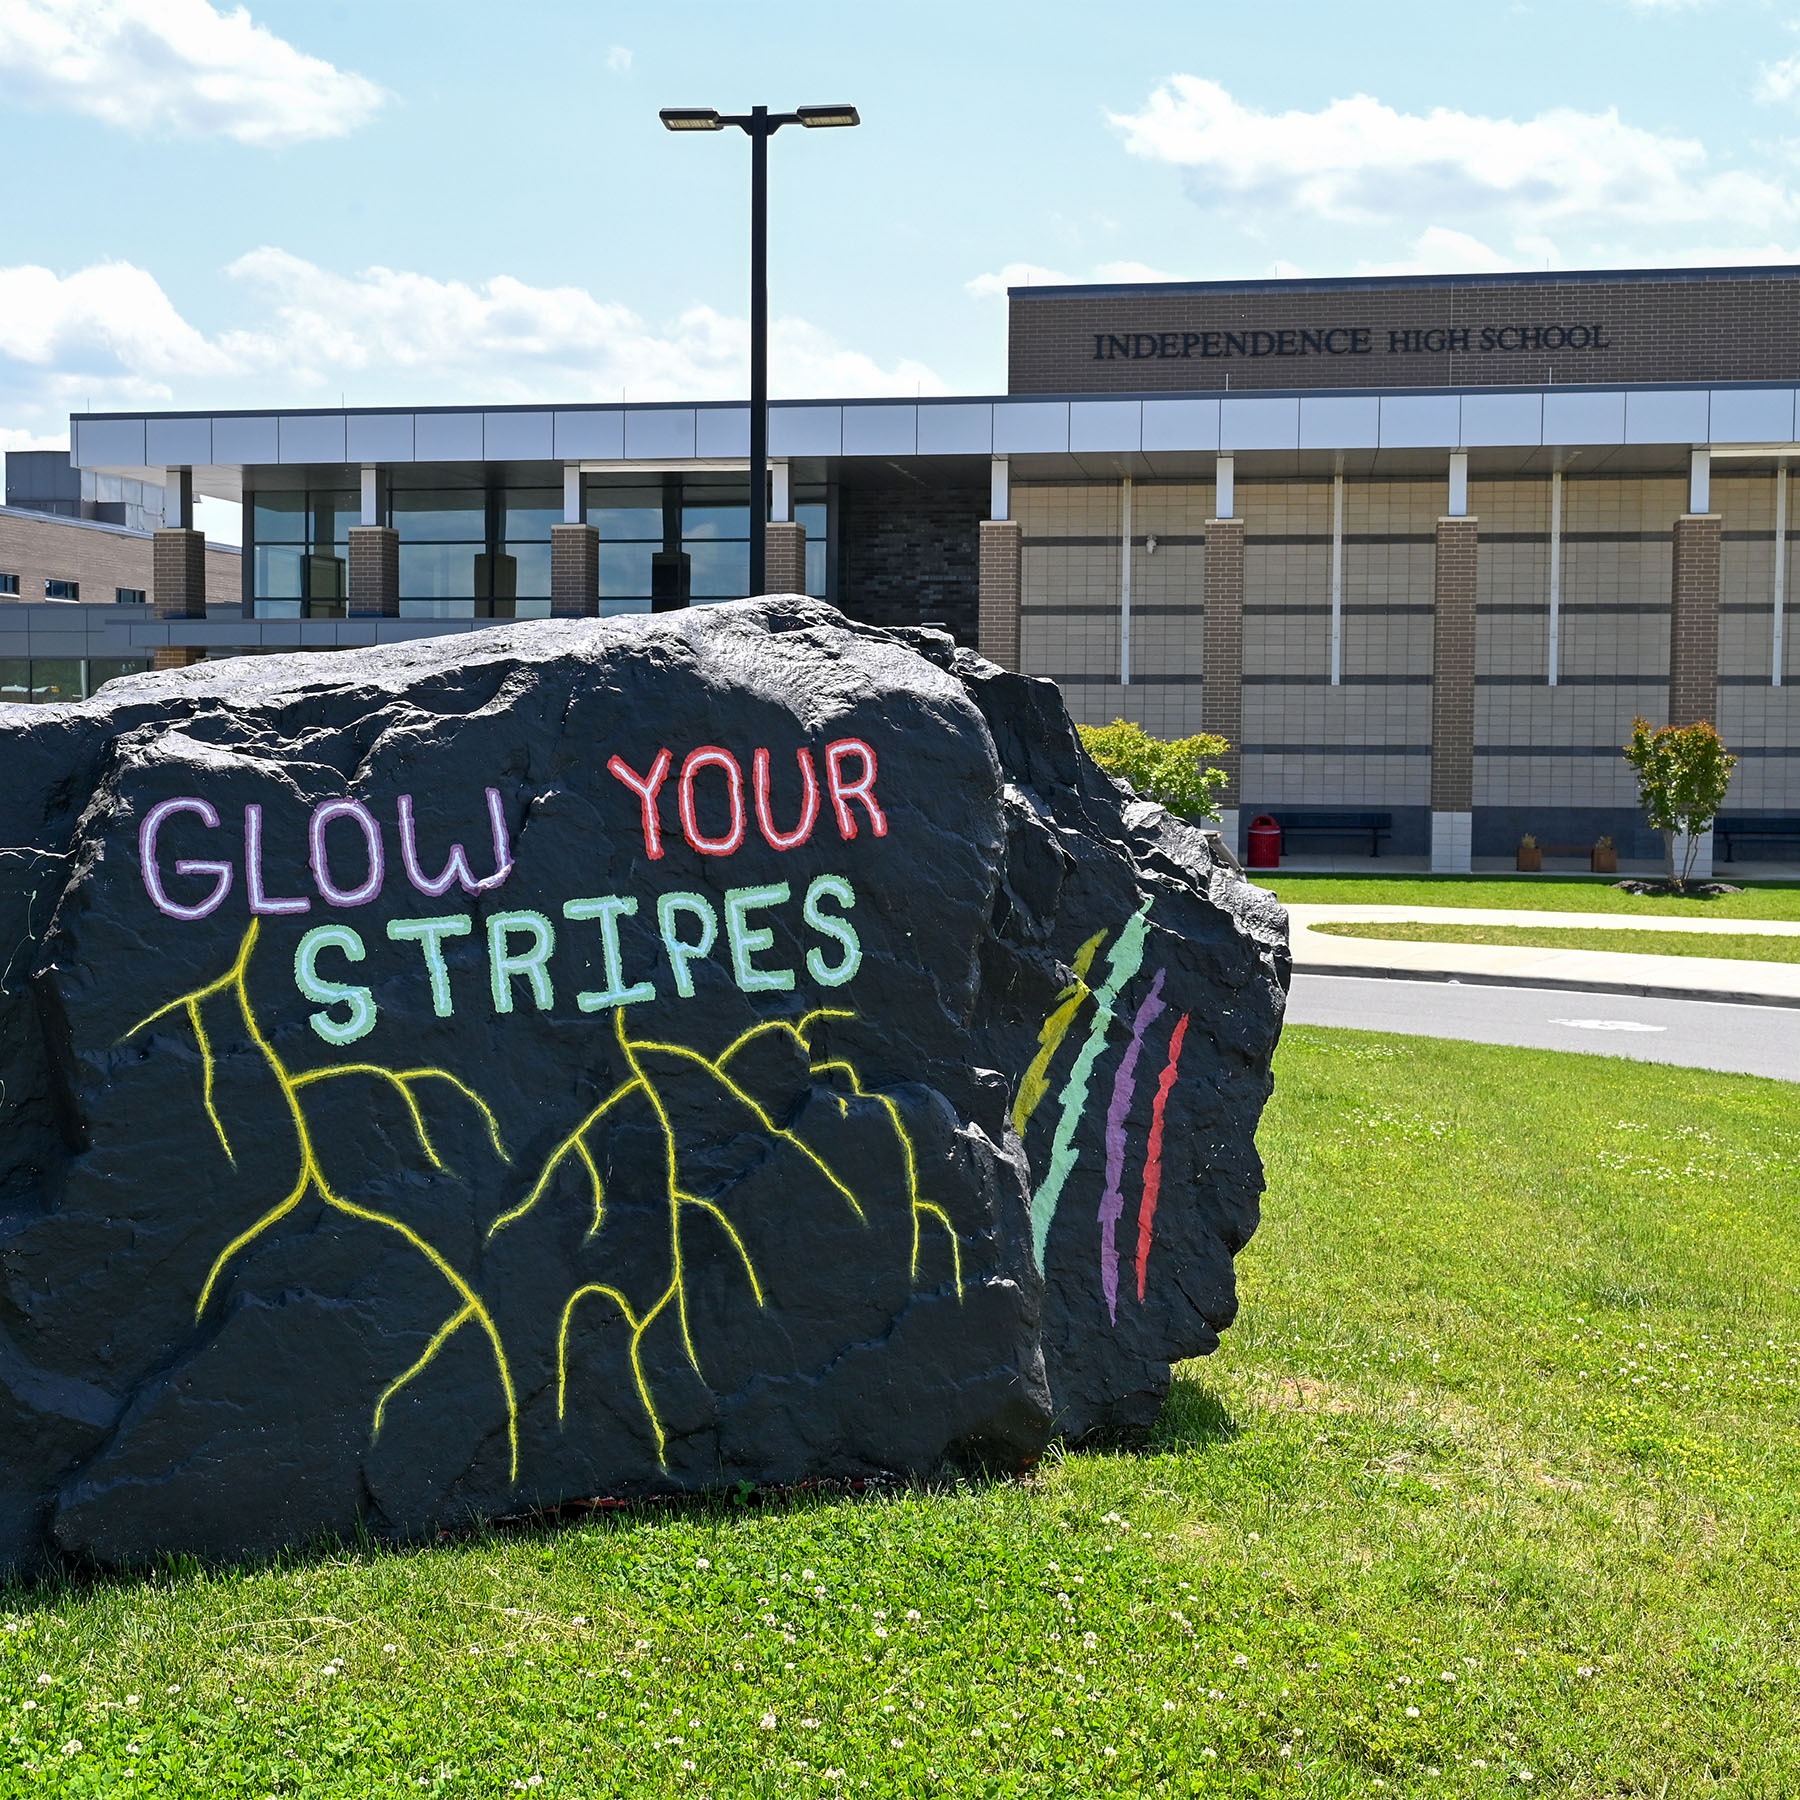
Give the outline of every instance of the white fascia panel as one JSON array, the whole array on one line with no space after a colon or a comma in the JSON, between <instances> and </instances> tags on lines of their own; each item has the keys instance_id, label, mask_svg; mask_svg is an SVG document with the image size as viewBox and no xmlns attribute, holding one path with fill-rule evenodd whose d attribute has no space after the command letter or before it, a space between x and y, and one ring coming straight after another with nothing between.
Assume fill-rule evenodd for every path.
<instances>
[{"instance_id":1,"label":"white fascia panel","mask_svg":"<svg viewBox=\"0 0 1800 1800\"><path fill-rule=\"evenodd\" d=\"M146 421L145 461L152 466L203 466L213 462L211 418L152 418Z\"/></svg>"},{"instance_id":2,"label":"white fascia panel","mask_svg":"<svg viewBox=\"0 0 1800 1800\"><path fill-rule=\"evenodd\" d=\"M918 453L922 455L939 454L970 454L986 456L994 453L992 404L977 402L922 404L918 406Z\"/></svg>"},{"instance_id":3,"label":"white fascia panel","mask_svg":"<svg viewBox=\"0 0 1800 1800\"><path fill-rule=\"evenodd\" d=\"M1226 396L1220 403L1220 448L1227 451L1246 450L1296 450L1299 446L1299 401L1297 397L1245 397Z\"/></svg>"},{"instance_id":4,"label":"white fascia panel","mask_svg":"<svg viewBox=\"0 0 1800 1800\"><path fill-rule=\"evenodd\" d=\"M1716 389L1711 391L1709 440L1714 443L1784 443L1794 441L1794 394L1792 389Z\"/></svg>"},{"instance_id":5,"label":"white fascia panel","mask_svg":"<svg viewBox=\"0 0 1800 1800\"><path fill-rule=\"evenodd\" d=\"M595 460L622 460L624 456L624 437L623 414L617 408L558 412L554 417L553 450L556 459L566 461Z\"/></svg>"},{"instance_id":6,"label":"white fascia panel","mask_svg":"<svg viewBox=\"0 0 1800 1800\"><path fill-rule=\"evenodd\" d=\"M553 454L553 415L547 411L526 413L504 412L488 412L483 418L483 457L491 461L525 461L550 460Z\"/></svg>"},{"instance_id":7,"label":"white fascia panel","mask_svg":"<svg viewBox=\"0 0 1800 1800\"><path fill-rule=\"evenodd\" d=\"M624 419L624 456L629 459L691 459L695 456L696 433L695 412L691 407L626 412Z\"/></svg>"},{"instance_id":8,"label":"white fascia panel","mask_svg":"<svg viewBox=\"0 0 1800 1800\"><path fill-rule=\"evenodd\" d=\"M919 407L911 404L886 405L847 405L842 409L843 454L847 456L878 456L911 455L917 453Z\"/></svg>"},{"instance_id":9,"label":"white fascia panel","mask_svg":"<svg viewBox=\"0 0 1800 1800\"><path fill-rule=\"evenodd\" d=\"M1547 392L1543 396L1544 413L1543 442L1551 446L1581 446L1618 445L1624 443L1625 397L1623 392Z\"/></svg>"},{"instance_id":10,"label":"white fascia panel","mask_svg":"<svg viewBox=\"0 0 1800 1800\"><path fill-rule=\"evenodd\" d=\"M415 454L418 461L481 461L484 455L482 417L479 413L421 413L414 415Z\"/></svg>"},{"instance_id":11,"label":"white fascia panel","mask_svg":"<svg viewBox=\"0 0 1800 1800\"><path fill-rule=\"evenodd\" d=\"M704 407L696 409L696 454L705 459L745 459L749 456L750 416L748 407Z\"/></svg>"},{"instance_id":12,"label":"white fascia panel","mask_svg":"<svg viewBox=\"0 0 1800 1800\"><path fill-rule=\"evenodd\" d=\"M72 442L75 462L82 467L124 467L137 468L145 466L146 420L142 418L124 419L97 419L76 417L73 421Z\"/></svg>"},{"instance_id":13,"label":"white fascia panel","mask_svg":"<svg viewBox=\"0 0 1800 1800\"><path fill-rule=\"evenodd\" d=\"M414 460L414 415L410 413L350 415L346 421L346 453L348 461L358 464L408 463Z\"/></svg>"},{"instance_id":14,"label":"white fascia panel","mask_svg":"<svg viewBox=\"0 0 1800 1800\"><path fill-rule=\"evenodd\" d=\"M1704 390L1633 391L1626 396L1625 439L1630 444L1702 444L1709 439L1709 394Z\"/></svg>"},{"instance_id":15,"label":"white fascia panel","mask_svg":"<svg viewBox=\"0 0 1800 1800\"><path fill-rule=\"evenodd\" d=\"M769 431L769 451L772 456L837 456L842 451L842 409L837 406L794 406L771 408Z\"/></svg>"},{"instance_id":16,"label":"white fascia panel","mask_svg":"<svg viewBox=\"0 0 1800 1800\"><path fill-rule=\"evenodd\" d=\"M1067 453L1070 447L1068 403L1055 401L997 402L993 409L993 453L1000 455L1039 453Z\"/></svg>"},{"instance_id":17,"label":"white fascia panel","mask_svg":"<svg viewBox=\"0 0 1800 1800\"><path fill-rule=\"evenodd\" d=\"M1299 445L1301 449L1324 450L1375 449L1380 444L1380 403L1378 397L1370 395L1303 396L1300 404L1299 425Z\"/></svg>"},{"instance_id":18,"label":"white fascia panel","mask_svg":"<svg viewBox=\"0 0 1800 1800\"><path fill-rule=\"evenodd\" d=\"M1513 394L1465 393L1461 396L1460 448L1539 446L1543 441L1542 395L1537 393Z\"/></svg>"},{"instance_id":19,"label":"white fascia panel","mask_svg":"<svg viewBox=\"0 0 1800 1800\"><path fill-rule=\"evenodd\" d=\"M342 464L346 462L346 420L344 415L284 415L278 418L279 461L284 464Z\"/></svg>"},{"instance_id":20,"label":"white fascia panel","mask_svg":"<svg viewBox=\"0 0 1800 1800\"><path fill-rule=\"evenodd\" d=\"M1142 405L1142 447L1145 452L1215 452L1220 448L1221 404L1218 399L1181 399L1177 400L1145 400Z\"/></svg>"},{"instance_id":21,"label":"white fascia panel","mask_svg":"<svg viewBox=\"0 0 1800 1800\"><path fill-rule=\"evenodd\" d=\"M1461 441L1461 412L1460 395L1393 395L1381 397L1381 448L1456 448Z\"/></svg>"},{"instance_id":22,"label":"white fascia panel","mask_svg":"<svg viewBox=\"0 0 1800 1800\"><path fill-rule=\"evenodd\" d=\"M213 463L220 466L270 464L278 460L278 435L276 419L273 415L259 417L215 416L212 422ZM408 436L410 442L410 417L408 417Z\"/></svg>"},{"instance_id":23,"label":"white fascia panel","mask_svg":"<svg viewBox=\"0 0 1800 1800\"><path fill-rule=\"evenodd\" d=\"M1142 403L1134 400L1073 401L1068 408L1068 448L1072 453L1136 453L1142 449Z\"/></svg>"}]
</instances>

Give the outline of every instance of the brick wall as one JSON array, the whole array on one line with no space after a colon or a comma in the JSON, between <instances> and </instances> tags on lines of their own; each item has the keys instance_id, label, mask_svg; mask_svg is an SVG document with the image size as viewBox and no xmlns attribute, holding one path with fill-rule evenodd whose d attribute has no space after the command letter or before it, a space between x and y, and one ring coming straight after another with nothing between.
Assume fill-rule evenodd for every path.
<instances>
[{"instance_id":1,"label":"brick wall","mask_svg":"<svg viewBox=\"0 0 1800 1800\"><path fill-rule=\"evenodd\" d=\"M1792 380L1800 364L1800 271L1747 274L1712 272L1641 279L1497 278L1157 285L1139 291L1024 289L1009 305L1009 391L1016 393L1508 385L1512 384ZM1275 338L1259 355L1225 345L1222 334L1257 331ZM1550 334L1543 348L1516 347L1520 330ZM1306 349L1298 333L1339 333L1317 349ZM1095 339L1109 335L1133 340L1125 357ZM1482 350L1484 331L1506 347Z\"/></svg>"},{"instance_id":2,"label":"brick wall","mask_svg":"<svg viewBox=\"0 0 1800 1800\"><path fill-rule=\"evenodd\" d=\"M1473 518L1443 518L1436 529L1431 736L1430 804L1434 812L1470 812L1473 804L1474 767L1474 685L1478 548L1477 521Z\"/></svg>"},{"instance_id":3,"label":"brick wall","mask_svg":"<svg viewBox=\"0 0 1800 1800\"><path fill-rule=\"evenodd\" d=\"M838 602L850 616L882 626L942 622L964 645L977 643L980 524L988 513L989 495L985 472L981 486L845 488L840 497L840 534L843 545Z\"/></svg>"},{"instance_id":4,"label":"brick wall","mask_svg":"<svg viewBox=\"0 0 1800 1800\"><path fill-rule=\"evenodd\" d=\"M1678 725L1717 720L1721 543L1721 517L1685 515L1675 521L1670 626L1669 722Z\"/></svg>"},{"instance_id":5,"label":"brick wall","mask_svg":"<svg viewBox=\"0 0 1800 1800\"><path fill-rule=\"evenodd\" d=\"M113 604L118 588L153 590L153 535L0 508L0 573L18 576L19 593L0 600L43 601L45 579L78 581L82 603ZM241 557L236 551L209 547L206 556L207 602L211 605L238 605L241 600Z\"/></svg>"}]
</instances>

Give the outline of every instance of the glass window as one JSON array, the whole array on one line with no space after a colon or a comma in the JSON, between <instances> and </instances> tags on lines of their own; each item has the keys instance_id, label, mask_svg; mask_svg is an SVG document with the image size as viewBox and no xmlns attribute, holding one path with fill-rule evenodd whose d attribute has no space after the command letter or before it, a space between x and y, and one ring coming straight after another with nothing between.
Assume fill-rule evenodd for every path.
<instances>
[{"instance_id":1,"label":"glass window","mask_svg":"<svg viewBox=\"0 0 1800 1800\"><path fill-rule=\"evenodd\" d=\"M691 554L690 591L692 598L738 598L747 594L749 581L749 547L747 541L721 542L702 540L684 540L684 548Z\"/></svg>"},{"instance_id":2,"label":"glass window","mask_svg":"<svg viewBox=\"0 0 1800 1800\"><path fill-rule=\"evenodd\" d=\"M314 492L310 497L312 520L311 542L315 551L322 551L328 546L335 548L341 556L347 556L349 529L361 523L361 501L358 492Z\"/></svg>"},{"instance_id":3,"label":"glass window","mask_svg":"<svg viewBox=\"0 0 1800 1800\"><path fill-rule=\"evenodd\" d=\"M150 667L148 662L120 659L90 659L88 666L88 693L93 693L110 681L124 676L142 673Z\"/></svg>"},{"instance_id":4,"label":"glass window","mask_svg":"<svg viewBox=\"0 0 1800 1800\"><path fill-rule=\"evenodd\" d=\"M400 538L403 571L407 546L434 543L485 543L487 528L485 494L472 488L441 490L396 490L392 496L393 521ZM421 590L409 590L403 575L402 593Z\"/></svg>"},{"instance_id":5,"label":"glass window","mask_svg":"<svg viewBox=\"0 0 1800 1800\"><path fill-rule=\"evenodd\" d=\"M602 541L599 546L599 590L602 597L627 597L648 599L651 593L653 556L661 549L660 535L655 541L628 543Z\"/></svg>"},{"instance_id":6,"label":"glass window","mask_svg":"<svg viewBox=\"0 0 1800 1800\"><path fill-rule=\"evenodd\" d=\"M26 703L31 699L29 662L22 658L0 658L0 702L13 703Z\"/></svg>"},{"instance_id":7,"label":"glass window","mask_svg":"<svg viewBox=\"0 0 1800 1800\"><path fill-rule=\"evenodd\" d=\"M120 587L115 589L115 604L142 605L147 603L147 590Z\"/></svg>"},{"instance_id":8,"label":"glass window","mask_svg":"<svg viewBox=\"0 0 1800 1800\"><path fill-rule=\"evenodd\" d=\"M806 542L805 553L806 566L805 573L806 591L809 596L823 598L828 596L828 544L822 539L816 542L809 535Z\"/></svg>"},{"instance_id":9,"label":"glass window","mask_svg":"<svg viewBox=\"0 0 1800 1800\"><path fill-rule=\"evenodd\" d=\"M254 600L254 616L258 618L297 619L302 616L304 603L299 598L269 598L259 597Z\"/></svg>"},{"instance_id":10,"label":"glass window","mask_svg":"<svg viewBox=\"0 0 1800 1800\"><path fill-rule=\"evenodd\" d=\"M256 596L280 599L297 599L303 597L305 552L301 544L265 544L258 541L254 553L254 591Z\"/></svg>"},{"instance_id":11,"label":"glass window","mask_svg":"<svg viewBox=\"0 0 1800 1800\"><path fill-rule=\"evenodd\" d=\"M82 663L76 659L43 659L33 658L30 665L31 699L41 702L70 702L83 698Z\"/></svg>"},{"instance_id":12,"label":"glass window","mask_svg":"<svg viewBox=\"0 0 1800 1800\"><path fill-rule=\"evenodd\" d=\"M307 509L305 492L259 492L255 494L252 512L253 537L257 544L305 542Z\"/></svg>"},{"instance_id":13,"label":"glass window","mask_svg":"<svg viewBox=\"0 0 1800 1800\"><path fill-rule=\"evenodd\" d=\"M603 542L634 541L654 541L659 548L663 538L663 497L661 487L605 487L589 484L586 512L587 521L596 527Z\"/></svg>"},{"instance_id":14,"label":"glass window","mask_svg":"<svg viewBox=\"0 0 1800 1800\"><path fill-rule=\"evenodd\" d=\"M49 600L78 601L80 596L79 582L57 578L46 578L44 585L44 597Z\"/></svg>"},{"instance_id":15,"label":"glass window","mask_svg":"<svg viewBox=\"0 0 1800 1800\"><path fill-rule=\"evenodd\" d=\"M19 578L17 574L11 573L0 573L0 595L18 596L19 592Z\"/></svg>"},{"instance_id":16,"label":"glass window","mask_svg":"<svg viewBox=\"0 0 1800 1800\"><path fill-rule=\"evenodd\" d=\"M506 555L514 564L512 594L521 597L549 597L551 590L551 547L548 541L522 541L509 539L504 546Z\"/></svg>"},{"instance_id":17,"label":"glass window","mask_svg":"<svg viewBox=\"0 0 1800 1800\"><path fill-rule=\"evenodd\" d=\"M501 535L510 545L517 539L549 544L552 527L563 523L563 497L560 490L549 488L507 488L501 493Z\"/></svg>"},{"instance_id":18,"label":"glass window","mask_svg":"<svg viewBox=\"0 0 1800 1800\"><path fill-rule=\"evenodd\" d=\"M688 540L747 540L749 533L749 512L747 504L739 505L720 503L689 504L684 497L681 532L685 547L690 547Z\"/></svg>"},{"instance_id":19,"label":"glass window","mask_svg":"<svg viewBox=\"0 0 1800 1800\"><path fill-rule=\"evenodd\" d=\"M471 543L401 542L398 549L400 594L402 598L435 599L471 599L478 593L477 566L486 559L480 538Z\"/></svg>"}]
</instances>

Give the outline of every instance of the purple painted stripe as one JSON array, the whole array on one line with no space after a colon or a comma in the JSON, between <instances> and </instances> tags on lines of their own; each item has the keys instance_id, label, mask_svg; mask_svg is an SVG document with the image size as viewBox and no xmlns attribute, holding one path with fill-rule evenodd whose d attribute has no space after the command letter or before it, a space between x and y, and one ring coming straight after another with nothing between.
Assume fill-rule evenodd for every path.
<instances>
[{"instance_id":1,"label":"purple painted stripe","mask_svg":"<svg viewBox=\"0 0 1800 1800\"><path fill-rule=\"evenodd\" d=\"M1116 1073L1105 1127L1106 1157L1105 1187L1098 1214L1101 1231L1101 1269L1102 1285L1112 1320L1116 1323L1118 1279L1117 1225L1124 1209L1122 1182L1127 1147L1125 1126L1135 1092L1135 1071L1147 1029L1166 1008L1160 997L1167 968L1158 969L1149 992L1133 1019L1132 1034Z\"/></svg>"}]
</instances>

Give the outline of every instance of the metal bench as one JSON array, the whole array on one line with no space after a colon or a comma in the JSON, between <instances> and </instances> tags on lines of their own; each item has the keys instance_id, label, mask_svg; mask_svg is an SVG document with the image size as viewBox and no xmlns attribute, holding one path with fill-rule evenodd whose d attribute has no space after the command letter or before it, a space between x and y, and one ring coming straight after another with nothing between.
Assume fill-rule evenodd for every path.
<instances>
[{"instance_id":1,"label":"metal bench","mask_svg":"<svg viewBox=\"0 0 1800 1800\"><path fill-rule=\"evenodd\" d=\"M1734 841L1740 839L1791 845L1800 850L1800 815L1719 814L1713 823L1713 832L1721 861L1734 861Z\"/></svg>"},{"instance_id":2,"label":"metal bench","mask_svg":"<svg viewBox=\"0 0 1800 1800\"><path fill-rule=\"evenodd\" d=\"M1291 812L1273 815L1282 833L1282 852L1286 854L1288 838L1292 835L1318 836L1368 836L1370 857L1379 857L1381 837L1392 833L1392 812L1345 811L1341 812Z\"/></svg>"}]
</instances>

